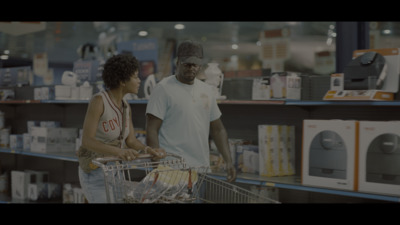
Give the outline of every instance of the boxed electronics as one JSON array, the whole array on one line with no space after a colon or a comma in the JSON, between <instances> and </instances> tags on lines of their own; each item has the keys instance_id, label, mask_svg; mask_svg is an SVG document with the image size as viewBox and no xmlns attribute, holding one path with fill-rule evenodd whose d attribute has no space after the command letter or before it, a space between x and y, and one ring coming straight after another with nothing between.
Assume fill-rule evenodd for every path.
<instances>
[{"instance_id":1,"label":"boxed electronics","mask_svg":"<svg viewBox=\"0 0 400 225\"><path fill-rule=\"evenodd\" d=\"M77 78L81 84L87 81L90 83L94 83L99 80L101 80L101 75L102 69L101 62L98 60L84 60L80 59L80 60L75 61L73 65L73 73L77 74Z\"/></svg>"},{"instance_id":2,"label":"boxed electronics","mask_svg":"<svg viewBox=\"0 0 400 225\"><path fill-rule=\"evenodd\" d=\"M78 136L78 128L74 128L60 127L59 129L60 135L60 139L59 143L61 152L72 152L76 150L76 139Z\"/></svg>"},{"instance_id":3,"label":"boxed electronics","mask_svg":"<svg viewBox=\"0 0 400 225\"><path fill-rule=\"evenodd\" d=\"M48 182L49 174L47 171L42 171L26 170L23 172L30 174L30 182L27 187L28 197L29 201L44 201L48 199L47 187L46 186Z\"/></svg>"},{"instance_id":4,"label":"boxed electronics","mask_svg":"<svg viewBox=\"0 0 400 225\"><path fill-rule=\"evenodd\" d=\"M30 182L30 175L26 173L23 171L18 171L15 170L11 171L11 197L16 199L20 199L23 200L28 199L28 194L27 187Z\"/></svg>"},{"instance_id":5,"label":"boxed electronics","mask_svg":"<svg viewBox=\"0 0 400 225\"><path fill-rule=\"evenodd\" d=\"M47 86L43 87L35 87L34 90L34 100L54 100L55 98L55 91L54 86Z\"/></svg>"},{"instance_id":6,"label":"boxed electronics","mask_svg":"<svg viewBox=\"0 0 400 225\"><path fill-rule=\"evenodd\" d=\"M11 87L18 86L27 85L29 84L29 80L32 75L32 71L30 66L23 66L21 67L1 68L0 71L0 86L13 86Z\"/></svg>"},{"instance_id":7,"label":"boxed electronics","mask_svg":"<svg viewBox=\"0 0 400 225\"><path fill-rule=\"evenodd\" d=\"M43 153L56 152L71 152L75 151L75 147L76 139L78 135L78 128L50 127L37 127L33 126L35 127L31 127L30 133L31 137L30 150L33 152Z\"/></svg>"},{"instance_id":8,"label":"boxed electronics","mask_svg":"<svg viewBox=\"0 0 400 225\"><path fill-rule=\"evenodd\" d=\"M358 191L363 192L367 192L390 195L400 195L400 129L399 131L400 121L360 121L359 124L360 128L359 139L359 152Z\"/></svg>"},{"instance_id":9,"label":"boxed electronics","mask_svg":"<svg viewBox=\"0 0 400 225\"><path fill-rule=\"evenodd\" d=\"M23 149L23 135L21 134L10 134L9 137L10 141L9 142L10 149Z\"/></svg>"},{"instance_id":10,"label":"boxed electronics","mask_svg":"<svg viewBox=\"0 0 400 225\"><path fill-rule=\"evenodd\" d=\"M355 168L357 157L357 143L358 121L350 120L303 120L303 127L302 160L302 184L307 185L324 187L348 190L355 190L357 177Z\"/></svg>"},{"instance_id":11,"label":"boxed electronics","mask_svg":"<svg viewBox=\"0 0 400 225\"><path fill-rule=\"evenodd\" d=\"M286 125L258 125L258 136L259 158L259 174L262 176L268 176L266 177L277 176L291 175L295 174L295 164L294 156L295 158L294 145L294 126Z\"/></svg>"},{"instance_id":12,"label":"boxed electronics","mask_svg":"<svg viewBox=\"0 0 400 225\"><path fill-rule=\"evenodd\" d=\"M336 86L334 90L332 89L328 91L324 97L324 100L393 100L396 92L397 94L399 90L400 58L400 48L385 48L383 49L373 49L355 50L353 53L353 60L344 68L343 75L343 90L340 90L341 85L336 84L332 84L332 86ZM332 82L339 82L337 78L339 74L332 76Z\"/></svg>"},{"instance_id":13,"label":"boxed electronics","mask_svg":"<svg viewBox=\"0 0 400 225\"><path fill-rule=\"evenodd\" d=\"M294 72L272 72L270 80L270 84L272 92L271 98L274 99L289 99L300 100L301 98L301 78L299 74Z\"/></svg>"},{"instance_id":14,"label":"boxed electronics","mask_svg":"<svg viewBox=\"0 0 400 225\"><path fill-rule=\"evenodd\" d=\"M269 100L271 97L270 78L269 76L265 76L263 77L255 78L253 79L252 94L252 100Z\"/></svg>"},{"instance_id":15,"label":"boxed electronics","mask_svg":"<svg viewBox=\"0 0 400 225\"><path fill-rule=\"evenodd\" d=\"M327 91L330 89L330 77L328 76L316 75L308 75L304 74L302 75L301 76L301 99L304 100L314 100L318 101L322 100Z\"/></svg>"}]
</instances>

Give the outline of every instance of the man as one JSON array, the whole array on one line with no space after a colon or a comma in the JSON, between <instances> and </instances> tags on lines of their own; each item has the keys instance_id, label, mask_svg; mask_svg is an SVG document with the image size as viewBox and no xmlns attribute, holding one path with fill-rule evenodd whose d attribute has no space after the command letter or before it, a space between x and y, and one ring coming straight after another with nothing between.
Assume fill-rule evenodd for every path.
<instances>
[{"instance_id":1,"label":"man","mask_svg":"<svg viewBox=\"0 0 400 225\"><path fill-rule=\"evenodd\" d=\"M182 42L179 46L177 51L176 74L166 77L159 82L153 90L147 105L146 114L146 128L147 136L146 141L148 145L154 148L162 148L167 152L175 154L184 158L189 166L210 166L209 157L209 143L208 141L210 133L214 141L226 164L227 174L227 180L232 183L236 178L236 172L230 154L227 133L220 118L221 113L217 104L212 87L196 78L201 68L203 56L203 49L200 43L189 40Z\"/></svg>"}]
</instances>

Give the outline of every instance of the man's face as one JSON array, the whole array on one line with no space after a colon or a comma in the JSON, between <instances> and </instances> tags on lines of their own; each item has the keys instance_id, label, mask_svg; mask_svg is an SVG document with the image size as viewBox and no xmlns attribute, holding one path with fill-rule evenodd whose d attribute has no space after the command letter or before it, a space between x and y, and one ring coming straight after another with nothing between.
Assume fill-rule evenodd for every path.
<instances>
[{"instance_id":1,"label":"man's face","mask_svg":"<svg viewBox=\"0 0 400 225\"><path fill-rule=\"evenodd\" d=\"M177 74L178 80L182 82L183 83L189 84L193 84L194 80L199 72L201 67L201 65L190 63L183 63L180 61L178 61L177 68Z\"/></svg>"}]
</instances>

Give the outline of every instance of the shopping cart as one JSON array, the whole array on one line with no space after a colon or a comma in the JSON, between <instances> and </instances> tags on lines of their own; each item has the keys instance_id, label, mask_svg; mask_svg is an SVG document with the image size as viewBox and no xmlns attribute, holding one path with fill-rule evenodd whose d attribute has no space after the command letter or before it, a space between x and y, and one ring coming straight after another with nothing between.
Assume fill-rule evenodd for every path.
<instances>
[{"instance_id":1,"label":"shopping cart","mask_svg":"<svg viewBox=\"0 0 400 225\"><path fill-rule=\"evenodd\" d=\"M105 179L105 186L108 203L280 203L277 201L257 194L246 189L208 175L209 167L188 167L183 158L169 153L167 153L167 158L157 161L152 161L150 154L145 154L132 161L122 161L118 158L112 157L98 158L93 160L94 164L102 168Z\"/></svg>"}]
</instances>

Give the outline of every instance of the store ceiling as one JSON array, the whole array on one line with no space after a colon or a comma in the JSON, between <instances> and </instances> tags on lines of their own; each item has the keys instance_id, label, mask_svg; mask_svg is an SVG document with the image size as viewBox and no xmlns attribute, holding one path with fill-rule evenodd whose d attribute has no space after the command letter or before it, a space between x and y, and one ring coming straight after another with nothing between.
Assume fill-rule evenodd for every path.
<instances>
[{"instance_id":1,"label":"store ceiling","mask_svg":"<svg viewBox=\"0 0 400 225\"><path fill-rule=\"evenodd\" d=\"M241 47L236 52L236 54L258 54L258 49L256 45L260 31L270 29L275 29L290 26L295 32L290 33L293 35L318 34L326 37L331 22L308 22L304 23L296 22L260 22L256 21L242 22L230 22L226 21L208 22L182 22L185 26L184 30L175 30L174 25L179 21L161 22L128 22L124 21L118 22L114 21L110 22L46 22L45 30L27 34L19 35L11 35L4 32L0 33L0 51L9 50L11 57L31 59L35 53L47 52L50 61L61 62L73 62L79 58L77 51L78 47L86 43L98 44L100 35L105 35L109 37L115 35L115 41L127 41L142 38L137 35L138 31L143 29L148 31L148 38L156 38L160 39L173 38L178 41L189 38L200 40L204 41L206 52L211 58L218 58L232 54L231 44L235 43L239 43Z\"/></svg>"}]
</instances>

